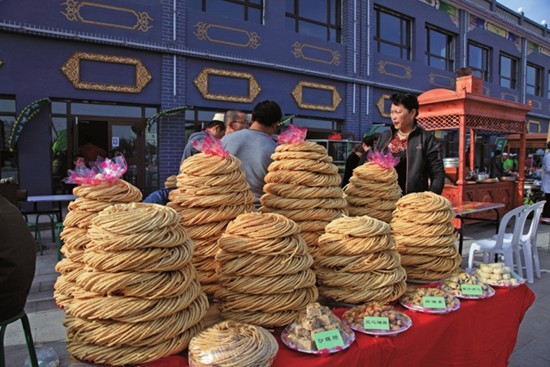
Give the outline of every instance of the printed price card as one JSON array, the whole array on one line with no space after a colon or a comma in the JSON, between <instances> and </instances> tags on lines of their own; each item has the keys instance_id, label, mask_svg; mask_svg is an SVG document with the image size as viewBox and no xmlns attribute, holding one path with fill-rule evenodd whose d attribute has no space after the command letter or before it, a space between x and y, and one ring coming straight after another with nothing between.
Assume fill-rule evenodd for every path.
<instances>
[{"instance_id":1,"label":"printed price card","mask_svg":"<svg viewBox=\"0 0 550 367\"><path fill-rule=\"evenodd\" d=\"M366 316L363 320L363 325L365 330L390 330L389 318L387 317Z\"/></svg>"},{"instance_id":2,"label":"printed price card","mask_svg":"<svg viewBox=\"0 0 550 367\"><path fill-rule=\"evenodd\" d=\"M422 299L423 307L433 309L445 309L446 307L445 298L441 296L423 296Z\"/></svg>"},{"instance_id":3,"label":"printed price card","mask_svg":"<svg viewBox=\"0 0 550 367\"><path fill-rule=\"evenodd\" d=\"M344 347L344 342L338 329L329 330L317 333L314 334L314 339L316 346L318 350L328 349L332 349L338 347Z\"/></svg>"},{"instance_id":4,"label":"printed price card","mask_svg":"<svg viewBox=\"0 0 550 367\"><path fill-rule=\"evenodd\" d=\"M481 285L477 284L461 284L461 291L463 295L470 296L481 296L483 295L483 291Z\"/></svg>"}]
</instances>

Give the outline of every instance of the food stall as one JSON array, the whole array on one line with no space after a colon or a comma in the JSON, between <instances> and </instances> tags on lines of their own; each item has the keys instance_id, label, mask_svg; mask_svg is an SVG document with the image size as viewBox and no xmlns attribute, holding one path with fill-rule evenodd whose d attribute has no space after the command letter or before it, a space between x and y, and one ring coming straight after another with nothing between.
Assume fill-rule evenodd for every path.
<instances>
[{"instance_id":1,"label":"food stall","mask_svg":"<svg viewBox=\"0 0 550 367\"><path fill-rule=\"evenodd\" d=\"M466 201L487 202L500 202L506 205L502 210L505 212L521 204L523 199L524 183L524 165L526 153L526 141L525 118L527 113L531 108L531 104L522 104L486 96L483 95L482 79L469 75L456 78L456 91L445 89L433 89L422 94L418 97L420 106L417 120L420 126L427 130L457 130L459 142L458 157L458 164L456 168L456 180L446 183L442 194L455 204ZM486 135L502 136L516 133L518 137L519 159L519 174L516 181L491 180L466 181L467 167L475 167L475 137ZM471 138L467 147L467 137L468 133Z\"/></svg>"}]
</instances>

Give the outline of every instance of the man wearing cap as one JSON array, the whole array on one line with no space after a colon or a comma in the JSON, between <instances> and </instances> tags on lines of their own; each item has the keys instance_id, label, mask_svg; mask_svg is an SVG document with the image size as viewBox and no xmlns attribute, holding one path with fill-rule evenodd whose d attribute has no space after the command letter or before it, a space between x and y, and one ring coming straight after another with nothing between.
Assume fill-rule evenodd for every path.
<instances>
[{"instance_id":1,"label":"man wearing cap","mask_svg":"<svg viewBox=\"0 0 550 367\"><path fill-rule=\"evenodd\" d=\"M212 120L206 124L205 130L197 132L191 134L185 147L182 157L180 165L187 158L193 155L200 153L197 149L193 146L194 142L202 143L208 134L218 139L220 139L224 136L226 128L225 125L223 115L222 113L217 113Z\"/></svg>"}]
</instances>

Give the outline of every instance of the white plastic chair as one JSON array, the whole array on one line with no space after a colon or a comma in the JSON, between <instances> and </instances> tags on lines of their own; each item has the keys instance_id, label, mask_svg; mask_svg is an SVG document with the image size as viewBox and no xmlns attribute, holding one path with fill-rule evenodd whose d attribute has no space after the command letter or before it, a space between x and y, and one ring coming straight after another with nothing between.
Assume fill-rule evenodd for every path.
<instances>
[{"instance_id":1,"label":"white plastic chair","mask_svg":"<svg viewBox=\"0 0 550 367\"><path fill-rule=\"evenodd\" d=\"M504 258L504 263L512 269L514 269L514 257L518 274L522 276L522 266L521 257L519 251L520 240L525 222L527 216L525 214L530 205L524 205L513 209L506 213L501 220L496 238L478 240L472 243L469 252L468 267L468 271L473 271L473 260L476 251L483 251L483 263L493 262L494 254L502 254ZM514 219L514 225L511 239L505 241L506 229L512 219Z\"/></svg>"},{"instance_id":2,"label":"white plastic chair","mask_svg":"<svg viewBox=\"0 0 550 367\"><path fill-rule=\"evenodd\" d=\"M538 278L541 279L540 262L537 246L537 236L538 226L545 202L547 201L543 200L529 206L525 214L526 218L532 213L534 214L527 233L523 229L519 242L519 247L523 252L523 256L525 264L527 283L534 283L534 272ZM505 242L510 242L513 235L512 233L506 233L504 239ZM517 273L521 275L523 273Z\"/></svg>"}]
</instances>

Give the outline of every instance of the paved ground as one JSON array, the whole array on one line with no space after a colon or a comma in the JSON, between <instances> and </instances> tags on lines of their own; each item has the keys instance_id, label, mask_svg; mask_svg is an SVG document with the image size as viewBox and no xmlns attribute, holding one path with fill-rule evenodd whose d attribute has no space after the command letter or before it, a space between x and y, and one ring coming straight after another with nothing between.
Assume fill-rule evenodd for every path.
<instances>
[{"instance_id":1,"label":"paved ground","mask_svg":"<svg viewBox=\"0 0 550 367\"><path fill-rule=\"evenodd\" d=\"M61 367L70 366L72 362L65 349L65 329L62 324L64 316L63 312L57 309L53 301L53 285L57 277L54 267L57 261L57 251L54 242L51 242L51 234L47 231L43 231L42 236L47 247L43 256L37 255L37 269L33 284L26 306L37 350L44 347L53 347L59 356ZM532 307L528 310L521 325L515 350L509 361L509 367L550 367L550 270L545 270L541 279L535 278L535 282L529 285L536 295L536 300ZM8 327L5 339L7 367L23 367L27 352L20 323L14 323ZM472 240L490 237L495 231L494 224L476 224L466 227L463 255L467 255ZM542 269L550 269L550 225L540 224L539 229L538 243Z\"/></svg>"}]
</instances>

